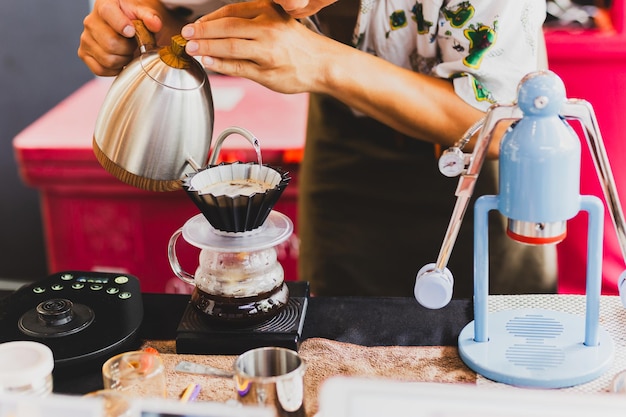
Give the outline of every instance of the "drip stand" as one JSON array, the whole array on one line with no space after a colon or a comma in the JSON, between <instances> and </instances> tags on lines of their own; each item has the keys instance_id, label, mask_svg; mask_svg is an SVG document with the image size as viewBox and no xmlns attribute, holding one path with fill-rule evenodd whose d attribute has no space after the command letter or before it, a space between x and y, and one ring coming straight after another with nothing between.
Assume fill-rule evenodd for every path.
<instances>
[{"instance_id":1,"label":"drip stand","mask_svg":"<svg viewBox=\"0 0 626 417\"><path fill-rule=\"evenodd\" d=\"M577 385L593 380L603 374L611 364L615 345L607 331L598 326L601 277L603 205L596 196L581 196L581 209L589 212L589 226L586 304L586 317L543 309L510 310L488 314L488 233L475 233L475 245L474 320L461 331L458 340L460 357L469 367L487 378L512 385L545 388L559 388ZM498 207L499 196L481 196L475 204L475 230L485 231L488 227L488 212Z\"/></svg>"}]
</instances>

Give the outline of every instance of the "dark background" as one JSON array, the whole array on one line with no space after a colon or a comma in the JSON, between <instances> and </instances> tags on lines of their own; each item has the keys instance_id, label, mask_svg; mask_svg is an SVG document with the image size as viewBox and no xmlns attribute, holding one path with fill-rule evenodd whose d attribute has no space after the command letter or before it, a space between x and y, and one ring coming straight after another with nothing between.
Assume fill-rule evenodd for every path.
<instances>
[{"instance_id":1,"label":"dark background","mask_svg":"<svg viewBox=\"0 0 626 417\"><path fill-rule=\"evenodd\" d=\"M0 5L0 37L3 41L0 50L0 287L12 286L15 281L31 281L45 277L47 273L38 195L36 190L25 185L20 178L12 146L13 138L25 128L86 82L93 76L76 54L82 29L82 20L89 10L89 0L1 0Z\"/></svg>"}]
</instances>

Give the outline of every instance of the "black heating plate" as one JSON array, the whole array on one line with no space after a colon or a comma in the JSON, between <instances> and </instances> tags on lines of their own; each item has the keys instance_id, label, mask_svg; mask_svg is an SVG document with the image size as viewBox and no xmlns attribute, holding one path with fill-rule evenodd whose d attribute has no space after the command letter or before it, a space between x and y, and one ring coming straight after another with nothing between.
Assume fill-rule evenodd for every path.
<instances>
[{"instance_id":1,"label":"black heating plate","mask_svg":"<svg viewBox=\"0 0 626 417\"><path fill-rule=\"evenodd\" d=\"M309 285L305 282L286 282L291 295L286 306L277 314L266 321L257 324L245 326L235 326L211 322L189 302L187 306L177 329L176 350L178 354L215 354L238 355L248 350L259 347L274 346L298 350L305 318L309 295Z\"/></svg>"}]
</instances>

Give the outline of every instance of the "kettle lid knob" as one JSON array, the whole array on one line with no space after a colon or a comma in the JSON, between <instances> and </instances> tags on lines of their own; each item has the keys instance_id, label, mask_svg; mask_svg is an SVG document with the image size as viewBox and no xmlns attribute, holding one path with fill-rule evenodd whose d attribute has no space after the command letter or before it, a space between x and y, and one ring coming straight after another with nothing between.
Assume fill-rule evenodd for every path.
<instances>
[{"instance_id":1,"label":"kettle lid knob","mask_svg":"<svg viewBox=\"0 0 626 417\"><path fill-rule=\"evenodd\" d=\"M174 68L181 69L189 68L192 57L185 52L185 47L188 41L180 35L174 35L171 39L171 43L169 46L161 48L159 51L159 55L162 61L169 66Z\"/></svg>"}]
</instances>

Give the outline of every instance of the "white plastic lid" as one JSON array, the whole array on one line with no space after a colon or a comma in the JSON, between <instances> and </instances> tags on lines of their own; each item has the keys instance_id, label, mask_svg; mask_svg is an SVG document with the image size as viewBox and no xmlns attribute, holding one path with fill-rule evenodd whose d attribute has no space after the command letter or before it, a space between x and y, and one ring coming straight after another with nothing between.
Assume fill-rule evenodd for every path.
<instances>
[{"instance_id":1,"label":"white plastic lid","mask_svg":"<svg viewBox=\"0 0 626 417\"><path fill-rule=\"evenodd\" d=\"M419 273L414 289L414 294L417 301L423 306L430 309L439 309L444 307L451 301L453 290L453 281L452 276L440 271L430 271L420 276Z\"/></svg>"},{"instance_id":2,"label":"white plastic lid","mask_svg":"<svg viewBox=\"0 0 626 417\"><path fill-rule=\"evenodd\" d=\"M54 363L53 354L49 347L41 343L28 341L15 341L0 344L0 387L9 388L15 388L35 383L37 384L51 373L54 367Z\"/></svg>"}]
</instances>

